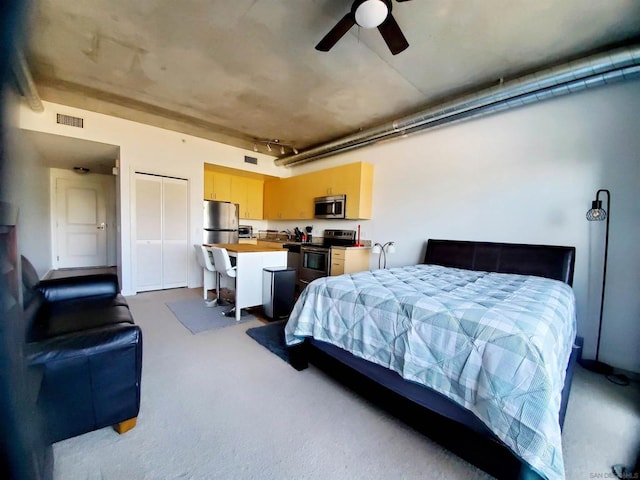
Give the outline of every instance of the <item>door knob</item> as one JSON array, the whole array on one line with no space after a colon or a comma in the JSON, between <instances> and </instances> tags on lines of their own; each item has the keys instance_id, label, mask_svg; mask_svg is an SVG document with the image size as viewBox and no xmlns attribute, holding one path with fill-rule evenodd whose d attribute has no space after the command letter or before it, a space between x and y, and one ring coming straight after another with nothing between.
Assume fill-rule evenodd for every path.
<instances>
[{"instance_id":1,"label":"door knob","mask_svg":"<svg viewBox=\"0 0 640 480\"><path fill-rule=\"evenodd\" d=\"M106 226L105 222L103 222L95 227L97 228L95 229L100 230L104 230Z\"/></svg>"}]
</instances>

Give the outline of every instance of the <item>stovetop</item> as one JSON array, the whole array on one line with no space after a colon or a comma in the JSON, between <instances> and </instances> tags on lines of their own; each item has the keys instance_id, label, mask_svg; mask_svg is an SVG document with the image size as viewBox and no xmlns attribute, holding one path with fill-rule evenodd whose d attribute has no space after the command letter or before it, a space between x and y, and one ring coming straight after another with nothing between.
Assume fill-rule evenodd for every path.
<instances>
[{"instance_id":1,"label":"stovetop","mask_svg":"<svg viewBox=\"0 0 640 480\"><path fill-rule=\"evenodd\" d=\"M324 231L323 244L324 247L339 246L351 246L355 245L356 241L356 232L353 230L345 230L329 229Z\"/></svg>"}]
</instances>

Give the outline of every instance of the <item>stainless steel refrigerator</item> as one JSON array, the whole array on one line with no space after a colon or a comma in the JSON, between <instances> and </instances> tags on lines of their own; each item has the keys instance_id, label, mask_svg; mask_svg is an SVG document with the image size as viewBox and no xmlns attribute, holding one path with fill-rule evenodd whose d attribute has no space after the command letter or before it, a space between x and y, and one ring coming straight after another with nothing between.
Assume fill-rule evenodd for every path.
<instances>
[{"instance_id":1,"label":"stainless steel refrigerator","mask_svg":"<svg viewBox=\"0 0 640 480\"><path fill-rule=\"evenodd\" d=\"M239 205L234 203L217 201L209 201L205 200L203 203L203 220L204 228L203 243L209 244L216 243L238 243Z\"/></svg>"}]
</instances>

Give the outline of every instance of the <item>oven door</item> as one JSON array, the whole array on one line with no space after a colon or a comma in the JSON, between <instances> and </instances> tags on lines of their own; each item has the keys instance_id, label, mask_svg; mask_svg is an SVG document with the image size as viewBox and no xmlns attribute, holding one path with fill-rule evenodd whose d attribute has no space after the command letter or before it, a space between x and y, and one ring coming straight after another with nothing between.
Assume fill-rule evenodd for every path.
<instances>
[{"instance_id":1,"label":"oven door","mask_svg":"<svg viewBox=\"0 0 640 480\"><path fill-rule=\"evenodd\" d=\"M328 275L330 263L330 249L318 247L302 246L300 250L301 257L300 262L299 280L302 288L314 280Z\"/></svg>"}]
</instances>

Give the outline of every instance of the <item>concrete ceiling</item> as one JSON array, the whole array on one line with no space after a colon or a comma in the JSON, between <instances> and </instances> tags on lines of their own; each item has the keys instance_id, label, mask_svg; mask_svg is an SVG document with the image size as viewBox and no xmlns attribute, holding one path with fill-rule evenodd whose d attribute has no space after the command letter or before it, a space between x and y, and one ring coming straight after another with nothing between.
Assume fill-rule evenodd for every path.
<instances>
[{"instance_id":1,"label":"concrete ceiling","mask_svg":"<svg viewBox=\"0 0 640 480\"><path fill-rule=\"evenodd\" d=\"M416 0L393 4L393 13L411 47L393 57L377 30L353 28L326 54L313 48L350 8L350 0L187 0L84 0L80 1L34 0L27 56L41 97L48 100L146 123L250 149L256 139L277 139L303 149L436 104L444 100L543 68L640 39L640 0Z\"/></svg>"}]
</instances>

